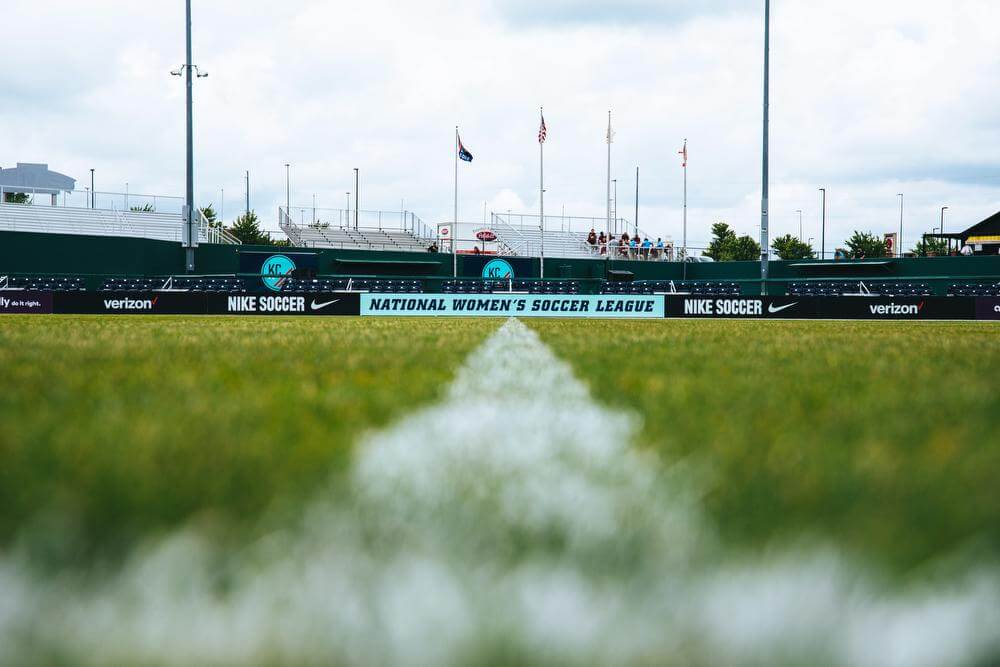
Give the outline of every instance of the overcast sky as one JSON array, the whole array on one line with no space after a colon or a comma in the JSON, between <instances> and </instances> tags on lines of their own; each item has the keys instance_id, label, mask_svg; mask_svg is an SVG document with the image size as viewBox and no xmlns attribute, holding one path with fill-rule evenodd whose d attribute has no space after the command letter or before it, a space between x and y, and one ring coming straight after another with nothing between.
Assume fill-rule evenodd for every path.
<instances>
[{"instance_id":1,"label":"overcast sky","mask_svg":"<svg viewBox=\"0 0 1000 667\"><path fill-rule=\"evenodd\" d=\"M763 0L422 0L310 1L194 0L194 61L211 75L195 84L196 193L199 204L216 204L224 187L227 220L244 205L242 174L250 169L252 205L274 229L277 207L284 199L286 161L292 164L292 205L342 207L356 166L362 171L362 208L413 211L430 224L451 219L453 178L453 134L456 123L475 162L461 165L460 218L480 221L484 210L538 212L538 110L543 104L550 134L546 147L546 213L604 217L607 110L614 111L613 175L617 178L619 215L633 218L636 165L641 169L640 226L650 234L681 238L682 171L677 150L689 139L689 244L707 242L711 222L727 221L741 233L756 235L759 222L762 77ZM898 227L898 193L905 193L905 246L937 224L941 206L948 205L947 227L961 229L1000 209L1000 2L991 0L774 0L772 10L771 234L798 233L798 209L803 210L804 236L819 240L821 187L828 187L828 248L856 229L886 233ZM42 161L88 185L90 167L96 168L98 190L184 194L184 87L169 71L184 61L183 1L93 0L89 2L4 0L0 59L0 166Z\"/></svg>"}]
</instances>

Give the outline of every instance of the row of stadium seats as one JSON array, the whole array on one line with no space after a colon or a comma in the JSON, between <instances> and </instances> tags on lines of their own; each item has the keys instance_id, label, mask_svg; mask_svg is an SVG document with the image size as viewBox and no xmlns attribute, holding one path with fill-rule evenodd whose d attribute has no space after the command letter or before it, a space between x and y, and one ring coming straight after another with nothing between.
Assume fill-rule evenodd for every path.
<instances>
[{"instance_id":1,"label":"row of stadium seats","mask_svg":"<svg viewBox=\"0 0 1000 667\"><path fill-rule=\"evenodd\" d=\"M704 282L682 281L645 281L623 282L605 282L601 290L601 294L622 294L627 295L665 293L676 293L702 295L737 296L741 293L739 284L734 282Z\"/></svg>"},{"instance_id":2,"label":"row of stadium seats","mask_svg":"<svg viewBox=\"0 0 1000 667\"><path fill-rule=\"evenodd\" d=\"M854 281L811 281L789 283L787 294L791 296L839 296L845 294L869 294L873 296L932 296L934 291L928 283L897 281L868 282ZM199 292L238 293L246 291L243 279L231 277L176 277L171 281L167 278L107 278L101 286L102 291L129 292L148 292L167 288ZM481 294L506 291L527 292L534 294L579 294L580 284L576 281L458 279L443 281L441 291L447 294ZM307 279L288 278L283 291L308 292L325 292L350 290L383 293L423 293L424 287L421 280L325 278ZM601 286L600 294L626 294L683 293L702 295L740 295L740 285L734 282L647 281L608 281ZM86 280L81 277L51 276L0 276L0 289L20 289L61 292L86 290ZM947 293L951 296L985 297L1000 296L1000 283L951 283Z\"/></svg>"},{"instance_id":3,"label":"row of stadium seats","mask_svg":"<svg viewBox=\"0 0 1000 667\"><path fill-rule=\"evenodd\" d=\"M995 297L1000 296L1000 283L983 284L981 283L965 283L963 284L953 284L949 286L948 293L949 296L960 296Z\"/></svg>"},{"instance_id":4,"label":"row of stadium seats","mask_svg":"<svg viewBox=\"0 0 1000 667\"><path fill-rule=\"evenodd\" d=\"M105 280L101 288L102 291L135 292L158 290L162 288L166 282L166 278L110 278Z\"/></svg>"},{"instance_id":5,"label":"row of stadium seats","mask_svg":"<svg viewBox=\"0 0 1000 667\"><path fill-rule=\"evenodd\" d=\"M303 279L289 278L283 288L284 291L295 292L325 292L350 290L383 293L423 293L423 287L421 281L417 280L375 279L350 279L346 278L330 279L317 278L313 279Z\"/></svg>"},{"instance_id":6,"label":"row of stadium seats","mask_svg":"<svg viewBox=\"0 0 1000 667\"><path fill-rule=\"evenodd\" d=\"M130 292L143 292L167 289L201 292L230 293L245 292L243 281L234 277L177 277L172 280L161 278L108 278L101 287L101 291Z\"/></svg>"},{"instance_id":7,"label":"row of stadium seats","mask_svg":"<svg viewBox=\"0 0 1000 667\"><path fill-rule=\"evenodd\" d=\"M817 282L794 282L789 284L787 292L789 296L840 296L846 294L862 294L874 296L933 296L933 289L929 284L898 281L882 282L838 281L819 281Z\"/></svg>"},{"instance_id":8,"label":"row of stadium seats","mask_svg":"<svg viewBox=\"0 0 1000 667\"><path fill-rule=\"evenodd\" d=\"M49 276L34 276L28 277L6 276L0 279L0 288L61 292L72 291L85 291L86 284L83 278L77 277Z\"/></svg>"},{"instance_id":9,"label":"row of stadium seats","mask_svg":"<svg viewBox=\"0 0 1000 667\"><path fill-rule=\"evenodd\" d=\"M580 286L579 281L509 280L471 280L460 279L443 281L442 292L446 294L485 294L510 291L537 294L579 294Z\"/></svg>"}]
</instances>

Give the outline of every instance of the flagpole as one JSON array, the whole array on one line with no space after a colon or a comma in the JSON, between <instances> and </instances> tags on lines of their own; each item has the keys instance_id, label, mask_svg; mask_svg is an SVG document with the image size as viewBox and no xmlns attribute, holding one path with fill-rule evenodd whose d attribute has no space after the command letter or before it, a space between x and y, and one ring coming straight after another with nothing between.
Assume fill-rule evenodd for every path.
<instances>
[{"instance_id":1,"label":"flagpole","mask_svg":"<svg viewBox=\"0 0 1000 667\"><path fill-rule=\"evenodd\" d=\"M606 198L607 210L607 223L609 239L611 234L611 148L612 136L611 115L612 113L609 109L608 116L607 142L608 146L607 153L607 194Z\"/></svg>"},{"instance_id":2,"label":"flagpole","mask_svg":"<svg viewBox=\"0 0 1000 667\"><path fill-rule=\"evenodd\" d=\"M544 279L544 244L545 236L544 213L544 141L540 133L539 137L540 155L540 246L540 278ZM540 119L544 125L544 112L542 107L540 107Z\"/></svg>"},{"instance_id":3,"label":"flagpole","mask_svg":"<svg viewBox=\"0 0 1000 667\"><path fill-rule=\"evenodd\" d=\"M638 226L639 216L639 165L636 168L636 181L635 204L634 227L635 236L638 237L639 236L638 232L639 230Z\"/></svg>"},{"instance_id":4,"label":"flagpole","mask_svg":"<svg viewBox=\"0 0 1000 667\"><path fill-rule=\"evenodd\" d=\"M686 280L687 254L687 186L687 141L685 138L684 147L683 180L683 261L684 265L683 272L683 280Z\"/></svg>"},{"instance_id":5,"label":"flagpole","mask_svg":"<svg viewBox=\"0 0 1000 667\"><path fill-rule=\"evenodd\" d=\"M454 198L453 221L451 241L453 260L453 277L457 278L457 245L458 223L458 161L459 145L460 141L459 136L459 129L456 125L455 130L454 157Z\"/></svg>"}]
</instances>

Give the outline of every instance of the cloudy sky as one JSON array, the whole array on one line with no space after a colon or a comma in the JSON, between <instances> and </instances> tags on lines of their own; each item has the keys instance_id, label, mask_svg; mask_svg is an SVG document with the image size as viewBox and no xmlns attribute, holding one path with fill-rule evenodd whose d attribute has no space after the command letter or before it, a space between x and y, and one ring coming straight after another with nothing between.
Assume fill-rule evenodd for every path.
<instances>
[{"instance_id":1,"label":"cloudy sky","mask_svg":"<svg viewBox=\"0 0 1000 667\"><path fill-rule=\"evenodd\" d=\"M488 210L536 212L538 205L538 108L543 104L550 134L546 149L546 212L604 216L607 111L614 111L613 175L619 180L618 209L622 217L633 218L636 165L641 169L640 226L650 234L681 238L682 174L677 150L689 140L689 244L706 243L710 224L722 220L754 236L759 222L763 0L368 0L364 2L195 0L194 61L211 75L196 84L196 179L199 204L218 203L223 189L228 220L243 206L243 171L250 169L252 204L271 229L284 196L286 163L291 163L292 205L342 207L356 166L362 171L362 208L413 211L430 224L451 218L455 124L476 161L461 168L460 218L475 222ZM905 245L937 224L941 206L949 205L948 228L963 228L1000 209L1000 45L1000 2L993 0L773 0L771 206L772 234L798 233L798 209L803 210L804 236L819 238L821 187L828 188L828 248L856 229L886 233L898 227L898 193L905 193ZM90 2L5 0L0 80L0 167L36 161L78 178L81 190L94 167L99 190L184 194L184 88L169 72L183 61L183 1L94 0Z\"/></svg>"}]
</instances>

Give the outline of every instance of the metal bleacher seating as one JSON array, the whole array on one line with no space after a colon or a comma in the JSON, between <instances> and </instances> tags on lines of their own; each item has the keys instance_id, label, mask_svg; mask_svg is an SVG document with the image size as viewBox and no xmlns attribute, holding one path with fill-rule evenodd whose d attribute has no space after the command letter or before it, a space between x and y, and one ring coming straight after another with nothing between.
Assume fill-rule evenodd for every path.
<instances>
[{"instance_id":1,"label":"metal bleacher seating","mask_svg":"<svg viewBox=\"0 0 1000 667\"><path fill-rule=\"evenodd\" d=\"M579 281L563 280L514 280L510 281L496 280L460 279L444 281L441 289L444 294L482 294L511 292L537 294L579 294L580 286Z\"/></svg>"},{"instance_id":2,"label":"metal bleacher seating","mask_svg":"<svg viewBox=\"0 0 1000 667\"><path fill-rule=\"evenodd\" d=\"M358 229L339 227L303 227L284 224L282 229L296 245L306 247L317 247L357 249L362 250L386 250L416 252L426 252L428 242L418 238L408 231L373 229Z\"/></svg>"},{"instance_id":3,"label":"metal bleacher seating","mask_svg":"<svg viewBox=\"0 0 1000 667\"><path fill-rule=\"evenodd\" d=\"M712 282L647 280L630 282L620 281L608 281L603 284L601 290L601 294L614 294L633 295L667 293L687 294L717 296L739 296L741 292L740 285L734 282Z\"/></svg>"},{"instance_id":4,"label":"metal bleacher seating","mask_svg":"<svg viewBox=\"0 0 1000 667\"><path fill-rule=\"evenodd\" d=\"M10 276L1 276L0 281L0 289L15 290L29 290L62 292L71 291L86 291L86 281L80 277L52 276L32 276L28 277Z\"/></svg>"},{"instance_id":5,"label":"metal bleacher seating","mask_svg":"<svg viewBox=\"0 0 1000 667\"><path fill-rule=\"evenodd\" d=\"M137 237L180 242L183 236L184 217L180 211L170 213L122 209L84 208L0 203L0 230L99 236ZM240 243L235 237L221 229L209 226L205 220L199 220L199 240L204 243Z\"/></svg>"},{"instance_id":6,"label":"metal bleacher seating","mask_svg":"<svg viewBox=\"0 0 1000 667\"><path fill-rule=\"evenodd\" d=\"M820 297L839 296L847 294L854 295L879 296L933 296L933 290L929 284L920 282L894 281L867 282L861 281L817 281L815 282L794 282L789 284L787 292L791 296L816 296Z\"/></svg>"},{"instance_id":7,"label":"metal bleacher seating","mask_svg":"<svg viewBox=\"0 0 1000 667\"><path fill-rule=\"evenodd\" d=\"M948 292L948 296L992 297L996 297L1000 296L1000 283L957 283L949 285Z\"/></svg>"},{"instance_id":8,"label":"metal bleacher seating","mask_svg":"<svg viewBox=\"0 0 1000 667\"><path fill-rule=\"evenodd\" d=\"M343 278L318 278L306 279L290 278L283 287L283 291L294 292L321 292L350 291L384 293L423 293L423 286L421 280L395 279L365 279Z\"/></svg>"}]
</instances>

